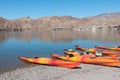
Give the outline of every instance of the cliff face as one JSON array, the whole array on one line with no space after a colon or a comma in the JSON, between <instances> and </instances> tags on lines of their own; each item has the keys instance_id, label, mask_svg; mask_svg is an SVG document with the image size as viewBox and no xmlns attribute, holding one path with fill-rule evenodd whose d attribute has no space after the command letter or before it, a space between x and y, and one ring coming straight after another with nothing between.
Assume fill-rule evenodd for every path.
<instances>
[{"instance_id":1,"label":"cliff face","mask_svg":"<svg viewBox=\"0 0 120 80\"><path fill-rule=\"evenodd\" d=\"M69 16L60 16L62 17L58 16L47 17L43 17L36 19L32 19L29 17L25 17L13 20L8 20L1 17L0 18L0 30L5 30L10 31L19 30L17 29L21 30L25 30L29 29L29 30L33 29L31 30L36 29L34 30L42 29L46 29L61 28L100 28L115 27L119 27L120 25L120 13L105 13L107 14L103 14L91 17L81 18L76 18Z\"/></svg>"}]
</instances>

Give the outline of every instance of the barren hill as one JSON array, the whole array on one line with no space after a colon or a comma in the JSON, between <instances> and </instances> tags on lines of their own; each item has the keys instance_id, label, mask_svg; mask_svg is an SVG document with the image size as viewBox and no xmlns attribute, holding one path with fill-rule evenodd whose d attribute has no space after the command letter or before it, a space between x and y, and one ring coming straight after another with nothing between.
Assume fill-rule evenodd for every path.
<instances>
[{"instance_id":1,"label":"barren hill","mask_svg":"<svg viewBox=\"0 0 120 80\"><path fill-rule=\"evenodd\" d=\"M13 20L8 20L4 18L0 17L0 30L14 31L15 30L31 30L46 29L51 29L62 28L79 29L83 29L88 28L86 29L90 28L88 29L95 28L120 28L120 12L116 12L118 13L107 13L95 16L83 18L77 18L69 16L55 16L47 17L43 17L36 19L32 19L29 17L25 17Z\"/></svg>"}]
</instances>

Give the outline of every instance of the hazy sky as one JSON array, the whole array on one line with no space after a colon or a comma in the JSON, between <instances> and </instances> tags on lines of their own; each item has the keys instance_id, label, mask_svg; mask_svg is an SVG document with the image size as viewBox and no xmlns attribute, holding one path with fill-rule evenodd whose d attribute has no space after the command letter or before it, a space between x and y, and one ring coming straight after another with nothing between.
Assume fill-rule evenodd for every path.
<instances>
[{"instance_id":1,"label":"hazy sky","mask_svg":"<svg viewBox=\"0 0 120 80\"><path fill-rule=\"evenodd\" d=\"M7 19L12 19L19 18L23 17L28 16L32 18L39 18L43 16L65 16L65 15L81 18L85 17L92 16L105 13L112 12L120 12L120 0L0 0L0 17L3 17Z\"/></svg>"}]
</instances>

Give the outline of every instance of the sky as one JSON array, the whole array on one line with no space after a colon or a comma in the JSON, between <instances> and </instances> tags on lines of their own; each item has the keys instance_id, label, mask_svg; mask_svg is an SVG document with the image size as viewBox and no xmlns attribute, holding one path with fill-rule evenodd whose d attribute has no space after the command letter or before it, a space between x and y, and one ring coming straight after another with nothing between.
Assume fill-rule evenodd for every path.
<instances>
[{"instance_id":1,"label":"sky","mask_svg":"<svg viewBox=\"0 0 120 80\"><path fill-rule=\"evenodd\" d=\"M27 16L28 16L34 19L46 16L70 16L74 17L81 18L92 16L98 15L111 12L120 12L120 0L0 0L0 17L2 17L8 19L12 19L21 18Z\"/></svg>"}]
</instances>

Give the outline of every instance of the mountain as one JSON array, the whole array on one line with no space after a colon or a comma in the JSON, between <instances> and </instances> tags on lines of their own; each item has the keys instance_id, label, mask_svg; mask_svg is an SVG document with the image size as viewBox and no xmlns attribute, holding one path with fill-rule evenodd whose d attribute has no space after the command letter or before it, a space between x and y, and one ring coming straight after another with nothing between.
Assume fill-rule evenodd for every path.
<instances>
[{"instance_id":1,"label":"mountain","mask_svg":"<svg viewBox=\"0 0 120 80\"><path fill-rule=\"evenodd\" d=\"M84 25L87 27L115 27L120 25L120 13L105 13L107 14L96 15L98 16L91 17L89 22L86 22L88 23Z\"/></svg>"},{"instance_id":2,"label":"mountain","mask_svg":"<svg viewBox=\"0 0 120 80\"><path fill-rule=\"evenodd\" d=\"M65 28L69 29L70 28L75 29L79 28L77 29L83 29L88 28L86 29L90 28L88 29L93 28L119 28L120 30L120 12L116 12L118 13L107 13L99 15L83 18L77 18L69 16L55 16L47 17L43 17L36 19L32 19L29 17L25 17L12 20L8 20L4 18L0 17L0 28L1 32L3 30L8 31L29 30L47 29L63 29L63 28L67 29Z\"/></svg>"}]
</instances>

